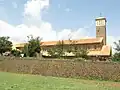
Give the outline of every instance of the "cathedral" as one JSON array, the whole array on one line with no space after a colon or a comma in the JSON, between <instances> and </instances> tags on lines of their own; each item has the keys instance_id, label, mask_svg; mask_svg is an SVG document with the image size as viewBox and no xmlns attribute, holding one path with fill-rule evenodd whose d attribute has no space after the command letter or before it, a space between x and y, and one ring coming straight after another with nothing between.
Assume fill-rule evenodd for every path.
<instances>
[{"instance_id":1,"label":"cathedral","mask_svg":"<svg viewBox=\"0 0 120 90\"><path fill-rule=\"evenodd\" d=\"M95 19L96 25L96 37L92 38L84 39L72 40L77 42L75 44L77 47L78 48L86 49L88 52L88 56L91 57L102 57L107 58L111 56L111 50L112 50L110 46L108 44L107 46L106 39L107 41L106 34L106 22L107 22L105 17L99 17ZM42 47L42 52L41 50L42 55L47 56L48 56L47 50L53 47L57 44L58 41L49 41L47 42L42 42L41 49ZM24 47L25 43L20 43L22 44L18 44L14 45L15 48L20 50ZM68 45L70 45L69 40L64 40L65 47L66 47L67 49ZM73 56L73 54L71 53L67 53L66 51L66 56Z\"/></svg>"}]
</instances>

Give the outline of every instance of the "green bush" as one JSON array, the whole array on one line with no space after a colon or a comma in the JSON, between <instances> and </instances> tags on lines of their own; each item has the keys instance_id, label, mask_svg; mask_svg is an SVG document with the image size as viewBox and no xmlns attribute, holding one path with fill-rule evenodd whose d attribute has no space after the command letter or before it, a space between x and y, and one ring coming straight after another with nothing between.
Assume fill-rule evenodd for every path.
<instances>
[{"instance_id":1,"label":"green bush","mask_svg":"<svg viewBox=\"0 0 120 90\"><path fill-rule=\"evenodd\" d=\"M112 58L112 61L120 62L120 53L115 53Z\"/></svg>"},{"instance_id":2,"label":"green bush","mask_svg":"<svg viewBox=\"0 0 120 90\"><path fill-rule=\"evenodd\" d=\"M17 50L12 50L11 53L13 56L20 57L21 52Z\"/></svg>"}]
</instances>

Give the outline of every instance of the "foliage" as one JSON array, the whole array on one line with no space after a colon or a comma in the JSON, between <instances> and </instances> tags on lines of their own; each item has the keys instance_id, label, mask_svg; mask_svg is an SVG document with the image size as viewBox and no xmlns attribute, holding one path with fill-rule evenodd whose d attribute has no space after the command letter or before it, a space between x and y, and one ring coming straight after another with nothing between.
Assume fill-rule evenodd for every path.
<instances>
[{"instance_id":1,"label":"foliage","mask_svg":"<svg viewBox=\"0 0 120 90\"><path fill-rule=\"evenodd\" d=\"M57 57L56 51L57 53L56 49L57 50L55 46L54 47L47 50L49 55L51 55L51 57L55 57L53 58Z\"/></svg>"},{"instance_id":2,"label":"foliage","mask_svg":"<svg viewBox=\"0 0 120 90\"><path fill-rule=\"evenodd\" d=\"M52 48L48 50L48 52L51 56L59 58L63 56L64 56L64 44L65 46L63 39L62 41L58 41L58 43Z\"/></svg>"},{"instance_id":3,"label":"foliage","mask_svg":"<svg viewBox=\"0 0 120 90\"><path fill-rule=\"evenodd\" d=\"M64 45L65 45L63 40L61 41L59 41L56 46L56 50L57 48L56 53L58 57L60 56L64 56Z\"/></svg>"},{"instance_id":4,"label":"foliage","mask_svg":"<svg viewBox=\"0 0 120 90\"><path fill-rule=\"evenodd\" d=\"M21 52L17 50L13 50L12 49L11 54L17 57L19 57L21 53Z\"/></svg>"},{"instance_id":5,"label":"foliage","mask_svg":"<svg viewBox=\"0 0 120 90\"><path fill-rule=\"evenodd\" d=\"M83 58L88 59L88 55L87 57L88 51L85 49L79 48L76 43L78 42L76 41L72 41L74 40L69 39L70 44L69 45L69 49L71 53L72 51L75 55L75 57L79 58L79 57Z\"/></svg>"},{"instance_id":6,"label":"foliage","mask_svg":"<svg viewBox=\"0 0 120 90\"><path fill-rule=\"evenodd\" d=\"M120 53L116 52L112 57L112 61L119 61L120 63Z\"/></svg>"},{"instance_id":7,"label":"foliage","mask_svg":"<svg viewBox=\"0 0 120 90\"><path fill-rule=\"evenodd\" d=\"M77 49L74 53L76 57L80 57L83 58L88 59L87 53L88 54L87 50L83 49Z\"/></svg>"},{"instance_id":8,"label":"foliage","mask_svg":"<svg viewBox=\"0 0 120 90\"><path fill-rule=\"evenodd\" d=\"M116 53L112 56L112 60L115 61L120 61L120 39L117 44L117 42L114 42L114 43L116 47L114 48L116 51Z\"/></svg>"},{"instance_id":9,"label":"foliage","mask_svg":"<svg viewBox=\"0 0 120 90\"><path fill-rule=\"evenodd\" d=\"M23 52L26 56L33 57L35 57L37 54L38 52L40 54L41 49L40 44L41 46L41 38L40 37L34 38L32 37L34 36L28 36L29 41L28 42L24 47Z\"/></svg>"},{"instance_id":10,"label":"foliage","mask_svg":"<svg viewBox=\"0 0 120 90\"><path fill-rule=\"evenodd\" d=\"M117 42L114 42L114 43L116 47L114 49L118 52L120 52L120 39L117 44Z\"/></svg>"},{"instance_id":11,"label":"foliage","mask_svg":"<svg viewBox=\"0 0 120 90\"><path fill-rule=\"evenodd\" d=\"M73 52L76 50L77 50L77 44L76 46L77 41L74 41L69 38L69 43L67 52L70 52L68 53Z\"/></svg>"},{"instance_id":12,"label":"foliage","mask_svg":"<svg viewBox=\"0 0 120 90\"><path fill-rule=\"evenodd\" d=\"M28 44L26 44L23 49L22 52L24 55L24 57L29 56L28 48Z\"/></svg>"},{"instance_id":13,"label":"foliage","mask_svg":"<svg viewBox=\"0 0 120 90\"><path fill-rule=\"evenodd\" d=\"M12 43L13 42L9 41L9 37L0 37L0 53L1 55L7 51L11 51L12 49Z\"/></svg>"},{"instance_id":14,"label":"foliage","mask_svg":"<svg viewBox=\"0 0 120 90\"><path fill-rule=\"evenodd\" d=\"M69 52L68 53L72 52L75 56L76 57L78 58L79 57L87 59L88 58L87 53L89 52L85 49L79 49L77 44L76 43L78 42L70 39L69 40L69 44L68 44L66 48L65 45L65 44L63 40L62 41L58 41L58 43L52 48L48 50L48 53L52 56L56 57L60 57L65 55L65 52Z\"/></svg>"}]
</instances>

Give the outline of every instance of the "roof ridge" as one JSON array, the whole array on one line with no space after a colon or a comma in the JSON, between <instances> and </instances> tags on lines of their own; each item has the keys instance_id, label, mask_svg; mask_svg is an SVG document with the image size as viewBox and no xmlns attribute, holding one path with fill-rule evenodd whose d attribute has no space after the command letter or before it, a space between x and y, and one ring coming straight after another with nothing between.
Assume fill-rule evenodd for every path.
<instances>
[{"instance_id":1,"label":"roof ridge","mask_svg":"<svg viewBox=\"0 0 120 90\"><path fill-rule=\"evenodd\" d=\"M76 39L72 40L73 41L77 41L79 45L80 44L93 43L97 43L102 42L103 38L101 37L97 38L90 38L78 39L74 40ZM56 41L43 41L41 42L43 46L44 45L53 45L57 43L58 41L62 41L60 40ZM24 45L28 43L20 43L18 44L14 44L17 45ZM68 44L69 40L62 40L67 44Z\"/></svg>"},{"instance_id":2,"label":"roof ridge","mask_svg":"<svg viewBox=\"0 0 120 90\"><path fill-rule=\"evenodd\" d=\"M74 39L70 39L74 41L79 40L86 40L89 39L87 40L96 39L101 39L102 41L103 37L98 37L96 38L86 38ZM55 40L51 41L41 41L44 42L52 42L63 41L61 40ZM70 41L68 40L62 40L65 41Z\"/></svg>"}]
</instances>

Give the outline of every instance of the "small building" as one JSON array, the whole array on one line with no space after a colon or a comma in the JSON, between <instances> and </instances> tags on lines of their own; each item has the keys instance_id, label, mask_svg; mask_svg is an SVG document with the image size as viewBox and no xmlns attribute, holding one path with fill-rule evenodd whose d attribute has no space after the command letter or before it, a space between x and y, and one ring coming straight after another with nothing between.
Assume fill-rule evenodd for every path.
<instances>
[{"instance_id":1,"label":"small building","mask_svg":"<svg viewBox=\"0 0 120 90\"><path fill-rule=\"evenodd\" d=\"M75 40L71 40L76 42L73 46L73 48L75 44L77 47L78 48L86 49L88 52L88 56L95 58L93 57L95 57L99 58L97 57L108 58L111 56L111 50L112 50L110 46L108 44L107 46L106 39L107 39L106 36L106 22L107 22L105 17L100 17L95 19L96 23L96 37L94 38L81 39ZM42 47L42 54L48 56L47 50L54 47L58 42L59 41L49 41L45 42L42 42L41 49ZM25 43L20 43L22 44L17 44L13 46L17 48L16 49L20 50L24 47ZM63 47L67 48L70 44L69 40L65 40L63 41L65 46ZM75 56L71 53L67 53L66 51L66 55L71 56Z\"/></svg>"}]
</instances>

